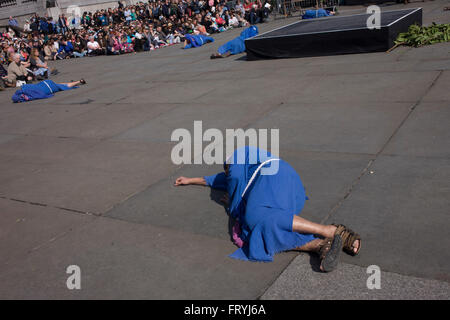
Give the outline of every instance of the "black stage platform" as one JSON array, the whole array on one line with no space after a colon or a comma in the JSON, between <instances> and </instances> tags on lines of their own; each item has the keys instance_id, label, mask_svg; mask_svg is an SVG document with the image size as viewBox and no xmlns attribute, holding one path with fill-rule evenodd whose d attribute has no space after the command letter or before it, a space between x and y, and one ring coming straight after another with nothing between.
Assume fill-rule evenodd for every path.
<instances>
[{"instance_id":1,"label":"black stage platform","mask_svg":"<svg viewBox=\"0 0 450 320\"><path fill-rule=\"evenodd\" d=\"M245 42L248 60L316 56L386 51L392 47L399 33L406 32L411 24L422 25L422 8L409 9L381 12L381 29L367 29L367 21L370 16L369 14L362 14L347 16L337 16L322 18L303 20L293 23L284 27L267 32L246 40Z\"/></svg>"}]
</instances>

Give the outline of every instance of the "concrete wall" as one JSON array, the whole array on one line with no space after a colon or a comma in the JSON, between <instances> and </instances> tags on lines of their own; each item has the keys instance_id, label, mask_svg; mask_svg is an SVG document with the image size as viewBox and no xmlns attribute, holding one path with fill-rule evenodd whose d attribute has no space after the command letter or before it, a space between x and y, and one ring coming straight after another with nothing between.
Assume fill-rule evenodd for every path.
<instances>
[{"instance_id":1,"label":"concrete wall","mask_svg":"<svg viewBox=\"0 0 450 320\"><path fill-rule=\"evenodd\" d=\"M27 2L23 3L23 0L17 0L17 4L13 6L4 7L0 8L0 24L7 24L10 16L12 16L18 20L21 26L23 26L23 22L36 12L43 15L45 12L45 0L40 0L31 2Z\"/></svg>"}]
</instances>

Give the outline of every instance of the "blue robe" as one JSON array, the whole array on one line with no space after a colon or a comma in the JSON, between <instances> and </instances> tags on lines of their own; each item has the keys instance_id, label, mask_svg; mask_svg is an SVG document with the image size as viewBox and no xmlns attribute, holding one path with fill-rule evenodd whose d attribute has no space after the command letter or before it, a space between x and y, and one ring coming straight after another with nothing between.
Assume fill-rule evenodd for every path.
<instances>
[{"instance_id":1,"label":"blue robe","mask_svg":"<svg viewBox=\"0 0 450 320\"><path fill-rule=\"evenodd\" d=\"M69 90L77 87L71 88L64 84L58 84L50 80L45 80L41 82L36 84L26 84L22 86L16 91L12 97L12 101L15 103L20 102L24 102L39 99L44 99L49 98L53 96L55 92Z\"/></svg>"},{"instance_id":2,"label":"blue robe","mask_svg":"<svg viewBox=\"0 0 450 320\"><path fill-rule=\"evenodd\" d=\"M323 9L320 9L316 10L306 10L304 15L302 15L302 19L310 19L323 17L330 16L332 15L327 10Z\"/></svg>"},{"instance_id":3,"label":"blue robe","mask_svg":"<svg viewBox=\"0 0 450 320\"><path fill-rule=\"evenodd\" d=\"M183 49L188 49L194 47L199 47L206 43L210 42L214 42L214 38L203 35L196 35L186 34L185 37L189 42Z\"/></svg>"},{"instance_id":4,"label":"blue robe","mask_svg":"<svg viewBox=\"0 0 450 320\"><path fill-rule=\"evenodd\" d=\"M245 45L245 40L254 36L258 34L258 28L255 26L251 26L242 31L240 35L236 38L226 43L218 48L218 53L222 55L226 53L226 52L230 52L232 55L241 53L245 51L246 50Z\"/></svg>"},{"instance_id":5,"label":"blue robe","mask_svg":"<svg viewBox=\"0 0 450 320\"><path fill-rule=\"evenodd\" d=\"M293 217L301 212L306 199L305 191L299 176L293 168L286 162L280 159L262 166L268 168L276 161L278 170L275 174L269 175L258 172L242 198L242 195L253 174L264 161L273 158L269 153L264 151L262 156L261 150L253 147L246 147L236 150L233 156L234 160L238 159L238 154L242 155L244 160L229 165L229 174L221 173L211 176L204 177L210 187L228 191L230 205L228 209L230 216L238 220L242 230L241 238L245 243L243 247L235 251L230 257L243 260L271 262L275 253L300 247L315 239L315 235L292 232ZM251 153L257 154L256 161L251 161Z\"/></svg>"}]
</instances>

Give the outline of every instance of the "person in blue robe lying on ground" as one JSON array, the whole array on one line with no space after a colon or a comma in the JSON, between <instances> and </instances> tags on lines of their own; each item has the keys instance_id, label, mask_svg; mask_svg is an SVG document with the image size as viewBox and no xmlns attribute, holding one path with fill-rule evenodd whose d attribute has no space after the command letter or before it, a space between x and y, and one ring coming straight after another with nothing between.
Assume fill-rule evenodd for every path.
<instances>
[{"instance_id":1,"label":"person in blue robe lying on ground","mask_svg":"<svg viewBox=\"0 0 450 320\"><path fill-rule=\"evenodd\" d=\"M306 10L304 14L302 15L302 19L310 19L324 17L335 15L335 13L334 11L330 11L323 9L319 9L315 10Z\"/></svg>"},{"instance_id":2,"label":"person in blue robe lying on ground","mask_svg":"<svg viewBox=\"0 0 450 320\"><path fill-rule=\"evenodd\" d=\"M214 42L214 38L203 35L198 35L186 34L185 36L184 47L181 49L188 49L194 47L199 47L209 42Z\"/></svg>"},{"instance_id":3,"label":"person in blue robe lying on ground","mask_svg":"<svg viewBox=\"0 0 450 320\"><path fill-rule=\"evenodd\" d=\"M245 44L245 40L254 36L258 35L258 28L255 26L250 26L241 32L240 36L236 37L236 38L226 43L218 48L218 52L212 55L211 54L211 59L220 58L226 57L244 52L246 49Z\"/></svg>"},{"instance_id":4,"label":"person in blue robe lying on ground","mask_svg":"<svg viewBox=\"0 0 450 320\"><path fill-rule=\"evenodd\" d=\"M20 102L25 102L34 100L39 99L46 99L52 97L56 92L69 90L72 89L77 88L78 85L82 84L86 84L86 80L82 79L74 82L57 84L51 80L44 80L39 83L35 84L24 84L16 91L12 97L12 101L15 103Z\"/></svg>"},{"instance_id":5,"label":"person in blue robe lying on ground","mask_svg":"<svg viewBox=\"0 0 450 320\"><path fill-rule=\"evenodd\" d=\"M283 251L294 250L315 252L319 253L321 261L320 269L325 272L333 270L337 265L341 249L355 256L360 250L360 236L342 225L323 225L309 221L299 216L307 199L303 185L297 172L286 161L272 156L269 152L253 147L245 147L235 150L233 155L224 163L224 172L209 176L193 178L180 177L176 179L175 186L190 185L201 185L225 191L226 195L223 199L227 206L227 210L231 218L237 222L240 230L239 238L243 241L235 243L239 248L229 257L246 261L254 261L271 262L275 254Z\"/></svg>"}]
</instances>

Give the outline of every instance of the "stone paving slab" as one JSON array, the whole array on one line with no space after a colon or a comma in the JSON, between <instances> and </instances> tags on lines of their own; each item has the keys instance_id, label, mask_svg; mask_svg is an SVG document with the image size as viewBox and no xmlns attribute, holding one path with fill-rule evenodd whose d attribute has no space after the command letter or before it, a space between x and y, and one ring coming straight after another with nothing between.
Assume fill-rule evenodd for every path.
<instances>
[{"instance_id":1,"label":"stone paving slab","mask_svg":"<svg viewBox=\"0 0 450 320\"><path fill-rule=\"evenodd\" d=\"M450 300L450 286L447 282L411 277L381 270L380 275L380 288L372 287L376 280L369 279L375 272L371 269L346 263L340 264L336 270L327 274L316 272L319 263L317 258L302 253L289 265L271 287L264 294L260 299L265 300ZM371 285L372 290L367 287L367 282Z\"/></svg>"},{"instance_id":2,"label":"stone paving slab","mask_svg":"<svg viewBox=\"0 0 450 320\"><path fill-rule=\"evenodd\" d=\"M1 226L0 235L0 254L2 258L0 263L2 270L8 265L15 266L13 262L32 252L39 250L40 247L54 241L77 228L93 220L93 216L85 215L59 209L0 198L0 222Z\"/></svg>"},{"instance_id":3,"label":"stone paving slab","mask_svg":"<svg viewBox=\"0 0 450 320\"><path fill-rule=\"evenodd\" d=\"M24 136L18 137L2 144L0 151L0 154L12 156L17 156L22 157L29 156L36 159L40 159L49 161L52 160L59 160L67 157L93 146L100 141L92 139L87 139L63 137L48 137L33 135L26 135Z\"/></svg>"},{"instance_id":4,"label":"stone paving slab","mask_svg":"<svg viewBox=\"0 0 450 320\"><path fill-rule=\"evenodd\" d=\"M424 157L450 157L450 134L449 130L450 114L450 102L424 102L417 106L415 110L408 119L408 120L400 129L383 152L383 154L406 155Z\"/></svg>"},{"instance_id":5,"label":"stone paving slab","mask_svg":"<svg viewBox=\"0 0 450 320\"><path fill-rule=\"evenodd\" d=\"M220 198L224 195L222 192L199 186L192 186L176 187L172 185L178 176L194 177L193 176L211 175L223 171L223 168L219 165L202 168L198 165L193 165L184 167L176 172L168 178L161 181L129 199L105 214L106 216L141 224L145 224L168 228L196 234L200 234L215 238L226 240L230 240L229 229L229 219L224 207L220 202Z\"/></svg>"},{"instance_id":6,"label":"stone paving slab","mask_svg":"<svg viewBox=\"0 0 450 320\"><path fill-rule=\"evenodd\" d=\"M110 172L126 174L133 176L147 177L151 181L156 181L165 175L177 169L177 166L167 161L167 155L170 154L173 145L169 143L152 143L136 141L127 141L105 140L95 145L91 148L86 149L60 162L61 164Z\"/></svg>"},{"instance_id":7,"label":"stone paving slab","mask_svg":"<svg viewBox=\"0 0 450 320\"><path fill-rule=\"evenodd\" d=\"M96 220L72 232L57 241L49 243L29 255L19 263L2 268L0 275L0 298L17 299L33 298L38 299L255 299L263 293L294 257L294 253L285 253L277 256L273 263L247 263L226 257L236 249L230 242L154 226L137 224L106 218L97 218ZM81 270L81 290L68 290L66 286L68 276L65 269L70 265L78 265Z\"/></svg>"},{"instance_id":8,"label":"stone paving slab","mask_svg":"<svg viewBox=\"0 0 450 320\"><path fill-rule=\"evenodd\" d=\"M33 134L45 136L53 136L74 137L90 139L104 139L113 137L139 125L145 121L156 117L162 113L167 111L175 106L164 104L157 104L144 103L140 104L123 104L103 105L88 112L66 119L53 123L33 132Z\"/></svg>"},{"instance_id":9,"label":"stone paving slab","mask_svg":"<svg viewBox=\"0 0 450 320\"><path fill-rule=\"evenodd\" d=\"M346 197L354 183L367 167L373 157L365 154L353 154L326 152L307 152L291 149L283 149L280 155L285 160L295 169L300 176L309 199L305 204L304 208L301 213L301 216L314 222L323 223L326 219L328 215L339 202Z\"/></svg>"},{"instance_id":10,"label":"stone paving slab","mask_svg":"<svg viewBox=\"0 0 450 320\"><path fill-rule=\"evenodd\" d=\"M375 154L380 150L388 140L393 131L399 126L408 113L412 105L411 103L356 102L352 103L341 102L337 103L327 102L318 102L312 103L300 101L284 104L275 109L265 117L251 125L255 128L276 128L280 130L280 150L291 149L331 152Z\"/></svg>"},{"instance_id":11,"label":"stone paving slab","mask_svg":"<svg viewBox=\"0 0 450 320\"><path fill-rule=\"evenodd\" d=\"M10 134L25 135L50 125L54 125L55 122L62 121L94 109L100 105L85 105L67 106L59 104L51 105L47 104L36 107L30 104L25 104L13 105L8 102L3 105L0 109L6 111L0 118L0 132L6 134ZM7 95L0 95L4 97ZM27 116L23 117L25 113Z\"/></svg>"},{"instance_id":12,"label":"stone paving slab","mask_svg":"<svg viewBox=\"0 0 450 320\"><path fill-rule=\"evenodd\" d=\"M44 204L68 209L97 214L103 213L122 201L169 174L173 165L164 161L163 170L155 171L148 171L132 175L126 172L119 172L100 170L94 167L84 167L63 163L46 165L30 173L19 173L6 184L1 186L4 197Z\"/></svg>"},{"instance_id":13,"label":"stone paving slab","mask_svg":"<svg viewBox=\"0 0 450 320\"><path fill-rule=\"evenodd\" d=\"M449 281L450 267L448 263L450 256L449 250L438 250L438 244L445 248L450 242L448 227L450 223L449 209L450 205L450 199L448 195L450 188L450 159L392 156L380 156L373 164L353 189L350 195L326 222L332 222L343 223L360 234L364 242L360 255L353 258L345 256L343 261L350 263L367 266L373 264L380 266L382 270L419 277Z\"/></svg>"},{"instance_id":14,"label":"stone paving slab","mask_svg":"<svg viewBox=\"0 0 450 320\"><path fill-rule=\"evenodd\" d=\"M445 101L449 107L450 103L450 92L449 88L450 76L450 71L446 70L448 71L443 71L442 73L434 85L428 93L424 98L424 101ZM447 61L450 61L450 56L449 58Z\"/></svg>"},{"instance_id":15,"label":"stone paving slab","mask_svg":"<svg viewBox=\"0 0 450 320\"><path fill-rule=\"evenodd\" d=\"M200 132L200 139L205 131L211 128L219 129L224 135L227 128L243 128L266 114L274 106L270 104L242 105L222 104L218 103L212 104L185 103L183 104L174 104L172 108L156 117L142 123L112 138L116 140L130 141L128 140L159 142L164 142L171 141L172 133L177 129L185 129L190 132L192 141L194 141L194 125L194 121L201 121L202 132ZM204 142L205 147L209 142Z\"/></svg>"}]
</instances>

